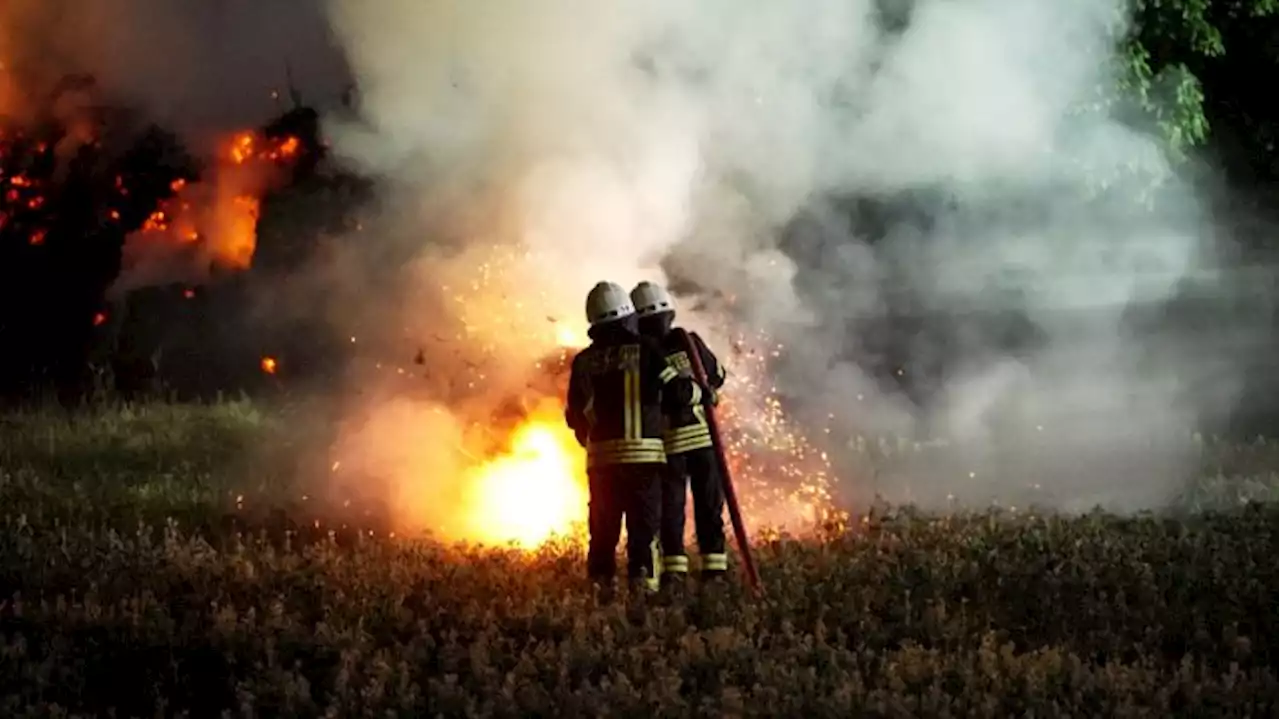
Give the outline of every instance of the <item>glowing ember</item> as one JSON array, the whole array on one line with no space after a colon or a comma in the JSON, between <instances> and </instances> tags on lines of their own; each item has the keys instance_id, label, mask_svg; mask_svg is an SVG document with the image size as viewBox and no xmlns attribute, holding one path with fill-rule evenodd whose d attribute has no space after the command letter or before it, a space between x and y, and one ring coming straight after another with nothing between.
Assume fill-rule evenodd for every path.
<instances>
[{"instance_id":1,"label":"glowing ember","mask_svg":"<svg viewBox=\"0 0 1280 719\"><path fill-rule=\"evenodd\" d=\"M100 326L105 323L107 319L107 315L102 312L96 312L93 318L93 326Z\"/></svg>"},{"instance_id":2,"label":"glowing ember","mask_svg":"<svg viewBox=\"0 0 1280 719\"><path fill-rule=\"evenodd\" d=\"M775 387L767 381L769 360L780 356L784 348L773 344L763 333L753 337L740 337L733 343L737 350L722 359L730 373L719 411L726 452L745 513L758 527L794 525L797 519L804 523L826 521L833 511L832 494L835 480L828 456L788 419Z\"/></svg>"},{"instance_id":3,"label":"glowing ember","mask_svg":"<svg viewBox=\"0 0 1280 719\"><path fill-rule=\"evenodd\" d=\"M267 374L275 374L278 367L278 363L276 359L269 356L261 358L260 366L262 371Z\"/></svg>"},{"instance_id":4,"label":"glowing ember","mask_svg":"<svg viewBox=\"0 0 1280 719\"><path fill-rule=\"evenodd\" d=\"M300 141L295 137L287 137L276 145L276 147L268 153L268 157L273 160L280 160L294 157L298 153L300 146Z\"/></svg>"},{"instance_id":5,"label":"glowing ember","mask_svg":"<svg viewBox=\"0 0 1280 719\"><path fill-rule=\"evenodd\" d=\"M234 138L228 152L231 160L237 164L241 164L246 162L254 156L254 138L252 133L242 133Z\"/></svg>"},{"instance_id":6,"label":"glowing ember","mask_svg":"<svg viewBox=\"0 0 1280 719\"><path fill-rule=\"evenodd\" d=\"M244 132L234 136L225 154L232 163L239 165L258 160L277 161L294 158L302 147L297 137L286 137L276 140L259 139L253 132Z\"/></svg>"},{"instance_id":7,"label":"glowing ember","mask_svg":"<svg viewBox=\"0 0 1280 719\"><path fill-rule=\"evenodd\" d=\"M556 535L573 536L577 525L587 519L587 500L584 453L562 420L556 419L530 419L512 432L507 453L470 471L466 484L463 514L468 536L475 541L500 544L510 543L523 548L534 548Z\"/></svg>"},{"instance_id":8,"label":"glowing ember","mask_svg":"<svg viewBox=\"0 0 1280 719\"><path fill-rule=\"evenodd\" d=\"M167 214L162 210L156 210L147 218L142 227L142 231L162 232L168 229Z\"/></svg>"}]
</instances>

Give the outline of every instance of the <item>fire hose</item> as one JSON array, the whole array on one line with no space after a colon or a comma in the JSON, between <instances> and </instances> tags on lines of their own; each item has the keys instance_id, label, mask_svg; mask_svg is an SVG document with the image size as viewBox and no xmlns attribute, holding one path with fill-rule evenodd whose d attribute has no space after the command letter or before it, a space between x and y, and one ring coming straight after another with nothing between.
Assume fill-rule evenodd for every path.
<instances>
[{"instance_id":1,"label":"fire hose","mask_svg":"<svg viewBox=\"0 0 1280 719\"><path fill-rule=\"evenodd\" d=\"M714 406L710 402L704 406L707 423L720 472L725 499L747 581L752 590L757 593L761 592L760 580L751 550L749 539L744 523L719 429ZM695 379L704 387L709 388L707 374L697 347L692 335L680 327L672 330L679 333L685 347Z\"/></svg>"}]
</instances>

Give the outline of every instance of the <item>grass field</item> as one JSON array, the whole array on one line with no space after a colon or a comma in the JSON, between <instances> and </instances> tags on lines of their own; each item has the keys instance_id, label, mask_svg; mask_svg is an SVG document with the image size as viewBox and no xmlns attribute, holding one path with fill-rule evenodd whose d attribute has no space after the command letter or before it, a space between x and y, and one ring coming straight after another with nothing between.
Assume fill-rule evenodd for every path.
<instances>
[{"instance_id":1,"label":"grass field","mask_svg":"<svg viewBox=\"0 0 1280 719\"><path fill-rule=\"evenodd\" d=\"M582 584L582 551L569 543L528 555L510 550L449 547L367 532L358 522L317 526L299 507L293 471L269 455L289 453L288 420L243 402L204 407L150 405L67 414L46 412L0 415L0 716L215 716L1109 716L1275 716L1277 711L1277 517L1274 443L1232 447L1204 442L1205 477L1176 516L921 515L906 511L878 513L820 539L776 539L758 546L768 597L753 601L734 584L636 614L622 604L600 607Z\"/></svg>"}]
</instances>

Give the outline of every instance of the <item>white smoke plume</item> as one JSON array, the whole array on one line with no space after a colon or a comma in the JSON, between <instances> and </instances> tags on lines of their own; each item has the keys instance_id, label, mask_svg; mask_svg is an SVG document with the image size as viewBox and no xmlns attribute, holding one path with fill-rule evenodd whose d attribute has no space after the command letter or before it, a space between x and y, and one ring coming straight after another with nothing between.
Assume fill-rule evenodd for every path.
<instances>
[{"instance_id":1,"label":"white smoke plume","mask_svg":"<svg viewBox=\"0 0 1280 719\"><path fill-rule=\"evenodd\" d=\"M785 347L777 384L816 435L823 427L855 491L931 504L988 502L1037 489L1039 499L1069 509L1101 503L1127 509L1157 506L1176 492L1188 466L1181 434L1194 419L1169 348L1153 362L1120 322L1127 305L1167 298L1203 258L1205 227L1192 194L1173 177L1156 141L1111 119L1104 104L1115 82L1114 44L1126 21L1120 0L943 1L783 3L757 1L466 3L441 0L329 0L329 21L360 87L360 122L329 126L336 155L390 187L380 227L417 257L410 294L397 301L418 308L498 245L516 243L530 251L508 295L530 315L579 318L585 291L597 281L671 280L686 288L684 321L709 335L733 368L727 338L736 331L762 329ZM960 357L925 406L863 369L891 339L920 363ZM1022 311L1042 334L1037 348L1010 354L964 322L971 313ZM945 437L954 448L943 462L913 462L913 452L868 463L866 446L885 438ZM836 200L850 197L911 202L873 237ZM950 346L894 318L905 301L917 312L959 311ZM1155 176L1165 182L1151 196L1180 212L1153 212L1139 202L1139 187Z\"/></svg>"}]
</instances>

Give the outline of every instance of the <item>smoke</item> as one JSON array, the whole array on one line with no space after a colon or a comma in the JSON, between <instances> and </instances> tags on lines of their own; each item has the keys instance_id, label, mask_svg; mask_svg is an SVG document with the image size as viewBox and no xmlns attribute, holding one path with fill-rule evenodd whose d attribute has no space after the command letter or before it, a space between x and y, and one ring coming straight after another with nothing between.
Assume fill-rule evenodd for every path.
<instances>
[{"instance_id":1,"label":"smoke","mask_svg":"<svg viewBox=\"0 0 1280 719\"><path fill-rule=\"evenodd\" d=\"M409 261L378 299L384 326L408 333L465 326L469 342L508 344L504 358L535 358L551 344L524 339L545 329L543 317L578 319L585 291L596 281L666 280L682 290L684 322L708 335L733 369L729 339L739 331L760 329L785 348L776 368L778 388L812 434L827 429L831 451L863 500L869 491L928 504L975 503L1024 497L1066 508L1105 504L1129 510L1169 501L1193 467L1184 436L1206 406L1225 403L1237 387L1227 378L1188 400L1185 370L1206 356L1180 357L1185 341L1138 334L1128 315L1168 300L1191 277L1211 294L1225 291L1213 265L1208 226L1191 187L1175 176L1154 138L1114 120L1115 43L1126 27L1118 0L874 3L858 0L821 3L701 2L482 4L425 0L329 1L328 18L361 90L360 122L330 125L334 151L343 161L383 182L385 205L374 232ZM883 436L907 443L944 438L945 454L867 452ZM917 371L934 379L924 399L901 389L900 378ZM478 274L485 288L471 287L465 305L449 304L449 295ZM1034 342L1010 343L996 335L1017 324ZM428 351L429 366L453 367L443 351ZM942 328L921 324L930 316L944 316ZM501 257L511 272L489 267Z\"/></svg>"},{"instance_id":2,"label":"smoke","mask_svg":"<svg viewBox=\"0 0 1280 719\"><path fill-rule=\"evenodd\" d=\"M151 119L195 139L257 123L276 111L276 100L288 100L286 92L289 79L306 100L337 96L349 79L342 54L334 48L319 2L261 3L250 0L223 0L206 3L171 3L160 0L8 0L0 6L0 59L6 72L0 74L0 114L18 115L37 104L33 95L46 93L67 73L91 73L108 95L143 109Z\"/></svg>"}]
</instances>

